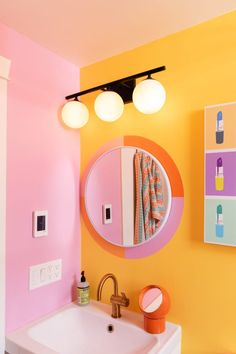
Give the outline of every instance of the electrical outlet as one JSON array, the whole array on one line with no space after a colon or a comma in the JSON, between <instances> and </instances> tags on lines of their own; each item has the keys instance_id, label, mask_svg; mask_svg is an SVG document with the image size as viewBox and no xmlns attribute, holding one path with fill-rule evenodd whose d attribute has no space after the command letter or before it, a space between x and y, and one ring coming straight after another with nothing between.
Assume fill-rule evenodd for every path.
<instances>
[{"instance_id":1,"label":"electrical outlet","mask_svg":"<svg viewBox=\"0 0 236 354\"><path fill-rule=\"evenodd\" d=\"M49 284L57 281L61 280L62 272L62 259L58 259L53 261L32 266L30 266L29 271L29 286L30 290Z\"/></svg>"}]
</instances>

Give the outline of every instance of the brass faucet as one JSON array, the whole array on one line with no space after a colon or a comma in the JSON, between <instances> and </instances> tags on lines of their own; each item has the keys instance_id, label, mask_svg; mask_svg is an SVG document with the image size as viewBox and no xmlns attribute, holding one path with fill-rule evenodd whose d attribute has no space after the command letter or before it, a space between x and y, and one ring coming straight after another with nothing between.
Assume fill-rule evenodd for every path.
<instances>
[{"instance_id":1,"label":"brass faucet","mask_svg":"<svg viewBox=\"0 0 236 354\"><path fill-rule=\"evenodd\" d=\"M107 279L111 278L113 280L114 288L114 293L115 294L111 295L110 301L112 305L112 315L110 315L114 318L118 318L121 317L120 306L128 307L129 303L129 299L126 297L125 293L121 292L121 296L118 295L118 283L116 278L113 273L108 273L103 276L99 283L97 290L97 300L100 301L101 299L101 295L104 284L105 283Z\"/></svg>"}]
</instances>

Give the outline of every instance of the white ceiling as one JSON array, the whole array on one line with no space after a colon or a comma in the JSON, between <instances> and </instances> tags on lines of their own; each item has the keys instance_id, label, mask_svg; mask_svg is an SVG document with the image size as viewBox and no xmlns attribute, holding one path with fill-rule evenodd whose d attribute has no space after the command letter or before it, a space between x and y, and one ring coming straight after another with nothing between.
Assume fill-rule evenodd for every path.
<instances>
[{"instance_id":1,"label":"white ceiling","mask_svg":"<svg viewBox=\"0 0 236 354\"><path fill-rule=\"evenodd\" d=\"M0 0L0 21L14 28L19 32L81 67L134 48L183 29L195 25L236 9L236 0L107 0L7 0Z\"/></svg>"}]
</instances>

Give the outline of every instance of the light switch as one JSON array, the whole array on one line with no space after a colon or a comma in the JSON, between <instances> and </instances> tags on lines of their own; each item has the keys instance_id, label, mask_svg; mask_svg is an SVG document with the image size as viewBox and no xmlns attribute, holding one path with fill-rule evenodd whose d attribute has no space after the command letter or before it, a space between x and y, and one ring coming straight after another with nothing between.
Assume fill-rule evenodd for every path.
<instances>
[{"instance_id":1,"label":"light switch","mask_svg":"<svg viewBox=\"0 0 236 354\"><path fill-rule=\"evenodd\" d=\"M103 223L106 224L111 224L112 222L112 205L110 204L104 204L103 207Z\"/></svg>"},{"instance_id":2,"label":"light switch","mask_svg":"<svg viewBox=\"0 0 236 354\"><path fill-rule=\"evenodd\" d=\"M36 265L30 267L29 270L29 286L30 290L43 286L56 281L60 280L62 276L62 261L61 259L57 259L49 262Z\"/></svg>"},{"instance_id":3,"label":"light switch","mask_svg":"<svg viewBox=\"0 0 236 354\"><path fill-rule=\"evenodd\" d=\"M48 211L46 210L41 211L37 210L38 211L34 211L33 216L33 235L34 237L38 237L47 236L48 234Z\"/></svg>"}]
</instances>

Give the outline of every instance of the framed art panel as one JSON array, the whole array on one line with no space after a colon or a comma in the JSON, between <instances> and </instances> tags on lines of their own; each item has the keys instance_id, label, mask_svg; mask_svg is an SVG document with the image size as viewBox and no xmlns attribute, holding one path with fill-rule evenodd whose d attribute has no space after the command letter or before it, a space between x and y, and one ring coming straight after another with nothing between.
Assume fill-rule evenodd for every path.
<instances>
[{"instance_id":1,"label":"framed art panel","mask_svg":"<svg viewBox=\"0 0 236 354\"><path fill-rule=\"evenodd\" d=\"M221 104L214 106L209 106L205 108L205 171L204 175L205 181L204 234L204 242L232 246L236 246L236 102L232 103Z\"/></svg>"}]
</instances>

